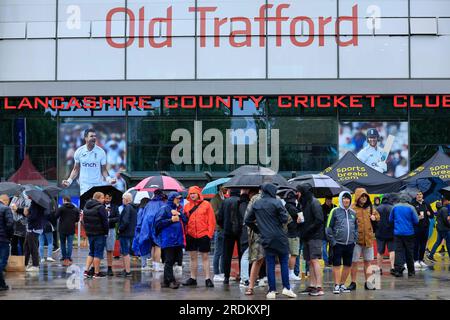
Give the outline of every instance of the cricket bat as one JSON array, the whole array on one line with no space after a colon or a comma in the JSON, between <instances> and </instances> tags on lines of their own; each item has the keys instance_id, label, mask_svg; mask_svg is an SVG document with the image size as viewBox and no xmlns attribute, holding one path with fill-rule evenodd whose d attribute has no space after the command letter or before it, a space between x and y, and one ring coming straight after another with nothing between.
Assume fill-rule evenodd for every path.
<instances>
[{"instance_id":1,"label":"cricket bat","mask_svg":"<svg viewBox=\"0 0 450 320\"><path fill-rule=\"evenodd\" d=\"M391 135L389 135L384 146L384 148L382 152L382 161L386 162L386 161L391 150L395 139L395 136Z\"/></svg>"}]
</instances>

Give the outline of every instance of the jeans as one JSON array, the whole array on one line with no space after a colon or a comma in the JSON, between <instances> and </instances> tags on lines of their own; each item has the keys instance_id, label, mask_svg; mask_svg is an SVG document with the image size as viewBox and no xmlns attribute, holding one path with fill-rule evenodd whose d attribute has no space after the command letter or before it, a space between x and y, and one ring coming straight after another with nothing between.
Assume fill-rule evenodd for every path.
<instances>
[{"instance_id":1,"label":"jeans","mask_svg":"<svg viewBox=\"0 0 450 320\"><path fill-rule=\"evenodd\" d=\"M147 266L147 259L150 258L150 254L146 254L148 255L141 255L141 267L143 268Z\"/></svg>"},{"instance_id":2,"label":"jeans","mask_svg":"<svg viewBox=\"0 0 450 320\"><path fill-rule=\"evenodd\" d=\"M29 261L30 256L31 254L32 261L32 265L35 267L39 267L39 234L32 232L27 232L25 240L24 248L25 262L25 266L27 266Z\"/></svg>"},{"instance_id":3,"label":"jeans","mask_svg":"<svg viewBox=\"0 0 450 320\"><path fill-rule=\"evenodd\" d=\"M223 250L224 238L223 231L216 231L214 237L214 249L213 266L213 270L215 275L224 273L224 267Z\"/></svg>"},{"instance_id":4,"label":"jeans","mask_svg":"<svg viewBox=\"0 0 450 320\"><path fill-rule=\"evenodd\" d=\"M269 287L269 292L276 291L275 265L275 255L267 254L266 257L267 271L267 275ZM288 263L289 257L288 253L283 255L278 255L280 263L281 274L283 287L289 290L290 289L289 278L289 274Z\"/></svg>"},{"instance_id":5,"label":"jeans","mask_svg":"<svg viewBox=\"0 0 450 320\"><path fill-rule=\"evenodd\" d=\"M295 265L294 270L294 274L298 276L299 276L300 272L300 257L302 253L303 249L304 241L301 240L300 242L299 255L297 256ZM305 270L303 270L304 273L309 272L309 265L307 262L305 265Z\"/></svg>"},{"instance_id":6,"label":"jeans","mask_svg":"<svg viewBox=\"0 0 450 320\"><path fill-rule=\"evenodd\" d=\"M225 236L224 239L223 253L224 269L224 275L225 279L230 277L231 270L231 266L233 254L235 243L237 243L239 256L239 266L240 264L241 256L240 239L240 235L236 236Z\"/></svg>"},{"instance_id":7,"label":"jeans","mask_svg":"<svg viewBox=\"0 0 450 320\"><path fill-rule=\"evenodd\" d=\"M414 260L417 261L423 261L426 249L426 245L428 240L428 228L424 229L419 229L416 235L414 249Z\"/></svg>"},{"instance_id":8,"label":"jeans","mask_svg":"<svg viewBox=\"0 0 450 320\"><path fill-rule=\"evenodd\" d=\"M48 244L47 257L50 258L52 257L53 247L53 233L43 233L39 235L39 254L42 260L44 257L44 249L45 239L46 239Z\"/></svg>"},{"instance_id":9,"label":"jeans","mask_svg":"<svg viewBox=\"0 0 450 320\"><path fill-rule=\"evenodd\" d=\"M437 250L443 239L445 239L446 245L448 249L450 242L450 231L438 231L438 234L437 239L430 252L430 257L433 257ZM448 251L447 253L449 256L450 258L450 254Z\"/></svg>"},{"instance_id":10,"label":"jeans","mask_svg":"<svg viewBox=\"0 0 450 320\"><path fill-rule=\"evenodd\" d=\"M10 247L9 243L4 242L0 242L0 287L3 287L7 284L5 284L3 272L7 264L9 256L10 248Z\"/></svg>"},{"instance_id":11,"label":"jeans","mask_svg":"<svg viewBox=\"0 0 450 320\"><path fill-rule=\"evenodd\" d=\"M25 237L22 237L14 235L12 238L11 243L11 255L18 256L23 256L24 254L24 247Z\"/></svg>"},{"instance_id":12,"label":"jeans","mask_svg":"<svg viewBox=\"0 0 450 320\"><path fill-rule=\"evenodd\" d=\"M328 258L328 254L327 245L329 243L325 240L323 240L323 244L322 251L323 259L325 263L325 264L329 264Z\"/></svg>"},{"instance_id":13,"label":"jeans","mask_svg":"<svg viewBox=\"0 0 450 320\"><path fill-rule=\"evenodd\" d=\"M410 273L415 273L414 264L414 252L415 235L409 236L394 236L395 246L395 258L394 267L396 272L402 272L404 267L405 259L407 264L409 274Z\"/></svg>"},{"instance_id":14,"label":"jeans","mask_svg":"<svg viewBox=\"0 0 450 320\"><path fill-rule=\"evenodd\" d=\"M74 235L72 235L60 234L60 243L61 249L62 259L67 259L71 260L72 254L73 243Z\"/></svg>"},{"instance_id":15,"label":"jeans","mask_svg":"<svg viewBox=\"0 0 450 320\"><path fill-rule=\"evenodd\" d=\"M171 283L171 282L175 282L175 279L173 271L173 267L176 262L180 267L182 264L182 260L183 254L182 247L171 247L167 248L161 249L164 254L164 283L167 285Z\"/></svg>"},{"instance_id":16,"label":"jeans","mask_svg":"<svg viewBox=\"0 0 450 320\"><path fill-rule=\"evenodd\" d=\"M244 252L241 259L240 270L241 279L244 281L249 280L249 249L247 248Z\"/></svg>"}]
</instances>

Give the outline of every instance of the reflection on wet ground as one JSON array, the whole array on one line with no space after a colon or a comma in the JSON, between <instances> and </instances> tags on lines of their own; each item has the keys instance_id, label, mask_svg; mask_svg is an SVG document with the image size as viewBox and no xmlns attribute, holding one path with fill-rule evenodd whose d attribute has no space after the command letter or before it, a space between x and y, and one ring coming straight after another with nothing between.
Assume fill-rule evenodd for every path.
<instances>
[{"instance_id":1,"label":"reflection on wet ground","mask_svg":"<svg viewBox=\"0 0 450 320\"><path fill-rule=\"evenodd\" d=\"M181 287L177 290L161 288L162 272L141 272L139 262L135 261L132 271L132 278L123 278L115 277L96 279L83 279L81 271L84 267L84 261L87 253L87 249L74 249L74 266L68 270L59 262L42 264L39 273L6 273L6 280L11 289L5 292L0 292L0 299L56 299L70 300L125 299L140 300L144 299L183 300L195 299L200 300L256 300L265 299L267 287L259 287L255 289L255 296L245 296L245 288L239 286L238 282L231 281L229 287L220 283L215 283L215 288L205 288L202 271L198 280L199 287L195 288ZM306 300L310 299L351 300L404 300L427 299L435 300L450 299L450 263L447 256L425 270L417 271L415 278L408 278L406 274L401 278L394 278L388 273L389 267L388 261L385 261L380 283L381 289L373 291L365 290L362 269L358 275L358 289L354 292L346 294L335 295L331 292L333 283L331 268L326 268L324 272L324 283L325 295L321 297L313 297L298 295L297 299ZM184 280L189 277L188 256L184 255L183 275L178 280ZM299 282L290 282L295 292L304 288L308 283L306 279ZM117 273L122 269L121 260L114 260L113 271ZM278 291L282 290L281 283L277 282ZM233 270L237 268L237 261L235 261ZM276 279L280 281L279 272Z\"/></svg>"}]
</instances>

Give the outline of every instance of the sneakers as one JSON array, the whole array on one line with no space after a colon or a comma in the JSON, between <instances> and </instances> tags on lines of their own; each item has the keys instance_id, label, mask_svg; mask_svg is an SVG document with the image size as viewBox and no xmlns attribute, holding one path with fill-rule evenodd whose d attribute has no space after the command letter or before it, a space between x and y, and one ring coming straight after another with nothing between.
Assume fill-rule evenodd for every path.
<instances>
[{"instance_id":1,"label":"sneakers","mask_svg":"<svg viewBox=\"0 0 450 320\"><path fill-rule=\"evenodd\" d=\"M190 278L185 282L184 281L183 286L197 286L197 281L195 279L191 278Z\"/></svg>"},{"instance_id":2,"label":"sneakers","mask_svg":"<svg viewBox=\"0 0 450 320\"><path fill-rule=\"evenodd\" d=\"M339 294L341 293L340 289L340 285L336 284L335 284L333 289L333 293L335 294Z\"/></svg>"},{"instance_id":3,"label":"sneakers","mask_svg":"<svg viewBox=\"0 0 450 320\"><path fill-rule=\"evenodd\" d=\"M420 263L418 262L420 261L416 261L415 260L414 265L415 270L418 270L422 268Z\"/></svg>"},{"instance_id":4,"label":"sneakers","mask_svg":"<svg viewBox=\"0 0 450 320\"><path fill-rule=\"evenodd\" d=\"M156 272L163 272L164 270L164 264L162 263L157 262L153 262L153 271Z\"/></svg>"},{"instance_id":5,"label":"sneakers","mask_svg":"<svg viewBox=\"0 0 450 320\"><path fill-rule=\"evenodd\" d=\"M351 291L352 291L356 290L356 286L357 287L355 282L351 282L351 284L349 285L350 286L346 288Z\"/></svg>"},{"instance_id":6,"label":"sneakers","mask_svg":"<svg viewBox=\"0 0 450 320\"><path fill-rule=\"evenodd\" d=\"M302 291L298 293L305 295L309 294L311 292L316 288L314 287L308 286L310 287L308 287Z\"/></svg>"},{"instance_id":7,"label":"sneakers","mask_svg":"<svg viewBox=\"0 0 450 320\"><path fill-rule=\"evenodd\" d=\"M214 286L213 281L212 283L211 279L206 279L205 282L205 286L208 288L213 288Z\"/></svg>"},{"instance_id":8,"label":"sneakers","mask_svg":"<svg viewBox=\"0 0 450 320\"><path fill-rule=\"evenodd\" d=\"M84 271L83 275L85 279L86 278L91 278L94 276L88 271Z\"/></svg>"},{"instance_id":9,"label":"sneakers","mask_svg":"<svg viewBox=\"0 0 450 320\"><path fill-rule=\"evenodd\" d=\"M367 282L365 282L364 286L365 290L376 290L376 288L375 287L371 288L368 287Z\"/></svg>"},{"instance_id":10,"label":"sneakers","mask_svg":"<svg viewBox=\"0 0 450 320\"><path fill-rule=\"evenodd\" d=\"M173 267L173 269L175 274L177 274L181 275L182 273L182 266L177 266L179 265Z\"/></svg>"},{"instance_id":11,"label":"sneakers","mask_svg":"<svg viewBox=\"0 0 450 320\"><path fill-rule=\"evenodd\" d=\"M224 278L223 283L224 285L228 285L229 284L229 280L231 279L227 278Z\"/></svg>"},{"instance_id":12,"label":"sneakers","mask_svg":"<svg viewBox=\"0 0 450 320\"><path fill-rule=\"evenodd\" d=\"M291 289L283 288L282 293L284 295L291 298L296 298L297 296Z\"/></svg>"},{"instance_id":13,"label":"sneakers","mask_svg":"<svg viewBox=\"0 0 450 320\"><path fill-rule=\"evenodd\" d=\"M178 283L174 281L169 284L169 288L174 289L178 289L179 287L179 283Z\"/></svg>"},{"instance_id":14,"label":"sneakers","mask_svg":"<svg viewBox=\"0 0 450 320\"><path fill-rule=\"evenodd\" d=\"M346 286L342 284L339 289L341 293L349 293L351 292Z\"/></svg>"},{"instance_id":15,"label":"sneakers","mask_svg":"<svg viewBox=\"0 0 450 320\"><path fill-rule=\"evenodd\" d=\"M420 261L419 263L421 267L425 269L429 267L428 266L424 261Z\"/></svg>"},{"instance_id":16,"label":"sneakers","mask_svg":"<svg viewBox=\"0 0 450 320\"><path fill-rule=\"evenodd\" d=\"M108 267L107 272L107 276L111 277L115 275L114 274L111 267Z\"/></svg>"},{"instance_id":17,"label":"sneakers","mask_svg":"<svg viewBox=\"0 0 450 320\"><path fill-rule=\"evenodd\" d=\"M261 287L267 286L267 277L265 277L261 279L260 278L258 282L258 286Z\"/></svg>"},{"instance_id":18,"label":"sneakers","mask_svg":"<svg viewBox=\"0 0 450 320\"><path fill-rule=\"evenodd\" d=\"M275 291L271 291L267 293L266 298L269 299L276 299L276 293Z\"/></svg>"},{"instance_id":19,"label":"sneakers","mask_svg":"<svg viewBox=\"0 0 450 320\"><path fill-rule=\"evenodd\" d=\"M242 280L240 282L240 287L248 287L249 285L249 280L244 280L246 281Z\"/></svg>"},{"instance_id":20,"label":"sneakers","mask_svg":"<svg viewBox=\"0 0 450 320\"><path fill-rule=\"evenodd\" d=\"M106 274L102 272L97 272L99 273L95 273L93 276L93 278L105 278L107 275Z\"/></svg>"},{"instance_id":21,"label":"sneakers","mask_svg":"<svg viewBox=\"0 0 450 320\"><path fill-rule=\"evenodd\" d=\"M131 275L131 272L127 272L124 270L118 274L116 275L119 277L131 277L132 273Z\"/></svg>"},{"instance_id":22,"label":"sneakers","mask_svg":"<svg viewBox=\"0 0 450 320\"><path fill-rule=\"evenodd\" d=\"M30 266L26 268L26 272L39 272L39 267L34 266Z\"/></svg>"},{"instance_id":23,"label":"sneakers","mask_svg":"<svg viewBox=\"0 0 450 320\"><path fill-rule=\"evenodd\" d=\"M216 282L223 282L224 280L224 275L222 274L215 274L213 278L213 281Z\"/></svg>"},{"instance_id":24,"label":"sneakers","mask_svg":"<svg viewBox=\"0 0 450 320\"><path fill-rule=\"evenodd\" d=\"M309 294L311 296L320 296L324 295L324 291L323 291L322 287L316 287L318 288L314 288Z\"/></svg>"},{"instance_id":25,"label":"sneakers","mask_svg":"<svg viewBox=\"0 0 450 320\"><path fill-rule=\"evenodd\" d=\"M41 264L45 263L46 259L42 258L41 260L40 258L40 262Z\"/></svg>"},{"instance_id":26,"label":"sneakers","mask_svg":"<svg viewBox=\"0 0 450 320\"><path fill-rule=\"evenodd\" d=\"M47 257L46 261L49 262L55 262L56 260L51 257Z\"/></svg>"},{"instance_id":27,"label":"sneakers","mask_svg":"<svg viewBox=\"0 0 450 320\"><path fill-rule=\"evenodd\" d=\"M54 254L60 251L60 250L59 246L58 248L54 248L52 252L52 254Z\"/></svg>"},{"instance_id":28,"label":"sneakers","mask_svg":"<svg viewBox=\"0 0 450 320\"><path fill-rule=\"evenodd\" d=\"M435 262L437 262L437 260L435 260L434 256L429 254L430 255L427 255L428 260L429 260L434 263Z\"/></svg>"},{"instance_id":29,"label":"sneakers","mask_svg":"<svg viewBox=\"0 0 450 320\"><path fill-rule=\"evenodd\" d=\"M295 274L293 270L290 270L289 273L289 280L292 281L300 281L302 278L296 275Z\"/></svg>"},{"instance_id":30,"label":"sneakers","mask_svg":"<svg viewBox=\"0 0 450 320\"><path fill-rule=\"evenodd\" d=\"M146 267L141 267L141 271L144 272L148 272L152 271L152 268L148 265L144 266Z\"/></svg>"}]
</instances>

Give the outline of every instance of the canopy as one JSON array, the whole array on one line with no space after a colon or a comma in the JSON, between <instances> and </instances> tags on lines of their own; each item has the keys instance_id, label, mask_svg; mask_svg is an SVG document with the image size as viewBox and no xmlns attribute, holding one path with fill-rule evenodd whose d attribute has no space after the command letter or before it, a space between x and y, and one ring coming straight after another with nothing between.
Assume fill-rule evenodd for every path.
<instances>
[{"instance_id":1,"label":"canopy","mask_svg":"<svg viewBox=\"0 0 450 320\"><path fill-rule=\"evenodd\" d=\"M391 177L379 172L362 162L351 152L347 152L342 158L329 167L324 170L321 174L324 174L330 177L341 185L346 187L353 191L358 187L362 187L366 189L368 193L377 194L383 193L398 192L403 185L403 182L399 179Z\"/></svg>"},{"instance_id":2,"label":"canopy","mask_svg":"<svg viewBox=\"0 0 450 320\"><path fill-rule=\"evenodd\" d=\"M49 184L47 180L41 175L32 163L28 155L27 155L23 161L20 167L8 180L8 182L13 182L21 184L30 184L44 186L48 186Z\"/></svg>"},{"instance_id":3,"label":"canopy","mask_svg":"<svg viewBox=\"0 0 450 320\"><path fill-rule=\"evenodd\" d=\"M440 199L440 195L439 190L450 184L450 158L444 153L438 150L430 159L414 170L399 178L409 187L414 187L422 191L427 202L433 202Z\"/></svg>"},{"instance_id":4,"label":"canopy","mask_svg":"<svg viewBox=\"0 0 450 320\"><path fill-rule=\"evenodd\" d=\"M431 158L416 169L399 178L409 184L410 182L414 182L420 179L438 178L445 182L450 182L450 157L441 151L437 151Z\"/></svg>"}]
</instances>

